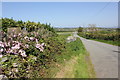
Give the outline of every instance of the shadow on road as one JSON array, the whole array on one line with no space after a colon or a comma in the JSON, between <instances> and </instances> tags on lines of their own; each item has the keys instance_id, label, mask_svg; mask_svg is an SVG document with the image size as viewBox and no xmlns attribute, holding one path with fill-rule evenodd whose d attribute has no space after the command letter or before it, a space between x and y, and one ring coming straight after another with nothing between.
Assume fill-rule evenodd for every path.
<instances>
[{"instance_id":1,"label":"shadow on road","mask_svg":"<svg viewBox=\"0 0 120 80\"><path fill-rule=\"evenodd\" d=\"M120 53L120 51L117 51L113 50L113 52L115 52Z\"/></svg>"}]
</instances>

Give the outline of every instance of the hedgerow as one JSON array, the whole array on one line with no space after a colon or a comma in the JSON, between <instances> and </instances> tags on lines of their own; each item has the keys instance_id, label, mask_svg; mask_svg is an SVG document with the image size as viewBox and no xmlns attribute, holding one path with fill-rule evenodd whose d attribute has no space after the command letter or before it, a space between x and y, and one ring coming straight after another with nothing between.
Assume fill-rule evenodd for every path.
<instances>
[{"instance_id":1,"label":"hedgerow","mask_svg":"<svg viewBox=\"0 0 120 80\"><path fill-rule=\"evenodd\" d=\"M0 32L0 34L2 38L0 42L0 74L5 75L9 78L40 78L44 77L45 74L44 69L48 69L50 67L47 65L51 64L52 61L55 61L55 55L57 54L61 54L65 47L63 42L60 41L57 37L57 35L53 28L49 25L45 24L43 24L32 22L14 21L16 20L6 18L2 18L2 27L3 31ZM13 27L15 28L20 27L21 29L21 31L17 33L15 33L14 28L12 32L8 33L8 28L12 28ZM26 28L27 33L25 35L22 30L24 29Z\"/></svg>"},{"instance_id":2,"label":"hedgerow","mask_svg":"<svg viewBox=\"0 0 120 80\"><path fill-rule=\"evenodd\" d=\"M119 28L116 28L116 30L112 29L107 31L108 30L102 30L100 29L96 31L86 31L78 32L79 35L85 38L90 39L102 40L109 41L117 42L117 44L120 40ZM119 44L118 43L118 45L119 45Z\"/></svg>"}]
</instances>

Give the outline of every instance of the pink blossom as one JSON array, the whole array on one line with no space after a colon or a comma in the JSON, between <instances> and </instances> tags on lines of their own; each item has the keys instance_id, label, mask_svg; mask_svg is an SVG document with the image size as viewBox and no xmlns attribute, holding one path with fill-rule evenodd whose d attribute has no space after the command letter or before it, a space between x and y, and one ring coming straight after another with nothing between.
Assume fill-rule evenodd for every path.
<instances>
[{"instance_id":1,"label":"pink blossom","mask_svg":"<svg viewBox=\"0 0 120 80\"><path fill-rule=\"evenodd\" d=\"M17 37L17 35L13 35L13 37Z\"/></svg>"},{"instance_id":2,"label":"pink blossom","mask_svg":"<svg viewBox=\"0 0 120 80\"><path fill-rule=\"evenodd\" d=\"M41 51L43 52L44 48L43 49L43 45L39 44L36 44L36 48L37 48Z\"/></svg>"},{"instance_id":3,"label":"pink blossom","mask_svg":"<svg viewBox=\"0 0 120 80\"><path fill-rule=\"evenodd\" d=\"M13 50L9 48L7 51L6 49L6 53L13 53Z\"/></svg>"},{"instance_id":4,"label":"pink blossom","mask_svg":"<svg viewBox=\"0 0 120 80\"><path fill-rule=\"evenodd\" d=\"M41 52L42 51L43 53L44 48L39 48Z\"/></svg>"},{"instance_id":5,"label":"pink blossom","mask_svg":"<svg viewBox=\"0 0 120 80\"><path fill-rule=\"evenodd\" d=\"M4 55L0 54L0 58L4 57L2 56Z\"/></svg>"},{"instance_id":6,"label":"pink blossom","mask_svg":"<svg viewBox=\"0 0 120 80\"><path fill-rule=\"evenodd\" d=\"M19 33L18 36L21 36L21 33Z\"/></svg>"},{"instance_id":7,"label":"pink blossom","mask_svg":"<svg viewBox=\"0 0 120 80\"><path fill-rule=\"evenodd\" d=\"M7 46L10 46L10 42L6 43L9 45Z\"/></svg>"},{"instance_id":8,"label":"pink blossom","mask_svg":"<svg viewBox=\"0 0 120 80\"><path fill-rule=\"evenodd\" d=\"M22 43L18 43L18 45L22 45Z\"/></svg>"},{"instance_id":9,"label":"pink blossom","mask_svg":"<svg viewBox=\"0 0 120 80\"><path fill-rule=\"evenodd\" d=\"M27 44L24 45L26 46L24 47L29 48L29 45Z\"/></svg>"},{"instance_id":10,"label":"pink blossom","mask_svg":"<svg viewBox=\"0 0 120 80\"><path fill-rule=\"evenodd\" d=\"M2 47L0 50L0 52L3 52L4 51Z\"/></svg>"},{"instance_id":11,"label":"pink blossom","mask_svg":"<svg viewBox=\"0 0 120 80\"><path fill-rule=\"evenodd\" d=\"M3 47L4 47L4 43L1 41L0 42L0 46Z\"/></svg>"},{"instance_id":12,"label":"pink blossom","mask_svg":"<svg viewBox=\"0 0 120 80\"><path fill-rule=\"evenodd\" d=\"M12 31L14 32L16 30L13 29Z\"/></svg>"},{"instance_id":13,"label":"pink blossom","mask_svg":"<svg viewBox=\"0 0 120 80\"><path fill-rule=\"evenodd\" d=\"M0 44L4 42L0 41Z\"/></svg>"},{"instance_id":14,"label":"pink blossom","mask_svg":"<svg viewBox=\"0 0 120 80\"><path fill-rule=\"evenodd\" d=\"M34 39L36 40L36 43L38 43L38 39Z\"/></svg>"},{"instance_id":15,"label":"pink blossom","mask_svg":"<svg viewBox=\"0 0 120 80\"><path fill-rule=\"evenodd\" d=\"M29 39L29 37L27 36L25 36L24 39Z\"/></svg>"},{"instance_id":16,"label":"pink blossom","mask_svg":"<svg viewBox=\"0 0 120 80\"><path fill-rule=\"evenodd\" d=\"M40 44L43 46L44 46L45 43Z\"/></svg>"},{"instance_id":17,"label":"pink blossom","mask_svg":"<svg viewBox=\"0 0 120 80\"><path fill-rule=\"evenodd\" d=\"M36 48L39 48L41 45L40 44L36 44Z\"/></svg>"},{"instance_id":18,"label":"pink blossom","mask_svg":"<svg viewBox=\"0 0 120 80\"><path fill-rule=\"evenodd\" d=\"M10 48L14 49L20 49L20 45L18 44L13 47Z\"/></svg>"},{"instance_id":19,"label":"pink blossom","mask_svg":"<svg viewBox=\"0 0 120 80\"><path fill-rule=\"evenodd\" d=\"M11 41L14 43L20 43L17 41Z\"/></svg>"},{"instance_id":20,"label":"pink blossom","mask_svg":"<svg viewBox=\"0 0 120 80\"><path fill-rule=\"evenodd\" d=\"M22 57L26 57L27 56L25 51L23 50L19 50L19 52Z\"/></svg>"},{"instance_id":21,"label":"pink blossom","mask_svg":"<svg viewBox=\"0 0 120 80\"><path fill-rule=\"evenodd\" d=\"M18 50L14 49L15 50L10 49L5 52L9 53L18 54Z\"/></svg>"},{"instance_id":22,"label":"pink blossom","mask_svg":"<svg viewBox=\"0 0 120 80\"><path fill-rule=\"evenodd\" d=\"M4 42L4 47L7 47L8 45L8 43Z\"/></svg>"},{"instance_id":23,"label":"pink blossom","mask_svg":"<svg viewBox=\"0 0 120 80\"><path fill-rule=\"evenodd\" d=\"M36 39L34 37L30 37L30 40L34 41L32 40Z\"/></svg>"},{"instance_id":24,"label":"pink blossom","mask_svg":"<svg viewBox=\"0 0 120 80\"><path fill-rule=\"evenodd\" d=\"M16 55L17 53L18 55L18 50L14 49L16 50L13 50L11 49L6 52L8 53L12 53Z\"/></svg>"}]
</instances>

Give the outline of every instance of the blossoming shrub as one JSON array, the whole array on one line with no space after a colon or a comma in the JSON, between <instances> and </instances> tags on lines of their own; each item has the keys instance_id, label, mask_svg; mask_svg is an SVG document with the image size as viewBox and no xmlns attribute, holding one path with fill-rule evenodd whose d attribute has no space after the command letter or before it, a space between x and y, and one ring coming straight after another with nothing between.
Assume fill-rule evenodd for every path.
<instances>
[{"instance_id":1,"label":"blossoming shrub","mask_svg":"<svg viewBox=\"0 0 120 80\"><path fill-rule=\"evenodd\" d=\"M21 33L15 34L14 33L8 34L4 32L0 32L2 35L2 41L0 41L0 74L3 74L10 78L14 78L27 77L25 78L39 77L39 78L44 76L44 68L48 68L47 65L50 64L51 61L54 61L55 54L60 54L64 47L63 43L58 40L55 34L50 31L47 31L47 29L43 29L43 31L40 30L40 29L36 31L38 32L30 32L26 34Z\"/></svg>"},{"instance_id":2,"label":"blossoming shrub","mask_svg":"<svg viewBox=\"0 0 120 80\"><path fill-rule=\"evenodd\" d=\"M27 73L25 72L30 70L31 69L25 70L30 66L32 66L35 61L36 61L38 56L43 53L45 47L45 43L40 43L40 39L33 37L29 37L26 35L21 34L23 33L15 34L11 34L9 35L5 34L5 33L3 34L7 36L5 37L4 37L2 41L0 41L0 52L1 62L1 66L2 74L4 74L11 77L21 77L26 76L23 74ZM22 74L18 74L21 72L22 70ZM16 66L13 65L16 64ZM28 35L30 36L29 33Z\"/></svg>"}]
</instances>

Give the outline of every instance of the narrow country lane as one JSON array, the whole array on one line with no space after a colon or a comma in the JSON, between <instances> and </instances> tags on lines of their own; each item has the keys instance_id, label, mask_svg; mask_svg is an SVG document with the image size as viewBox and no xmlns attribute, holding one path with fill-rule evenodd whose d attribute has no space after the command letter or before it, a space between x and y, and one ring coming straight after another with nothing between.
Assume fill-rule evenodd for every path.
<instances>
[{"instance_id":1,"label":"narrow country lane","mask_svg":"<svg viewBox=\"0 0 120 80\"><path fill-rule=\"evenodd\" d=\"M74 34L73 35L80 38L82 41L85 47L90 54L90 57L94 66L95 71L97 76L97 78L118 78L118 51L119 53L118 48L118 46L115 46L100 42L86 39L78 36L76 31L75 33L74 31Z\"/></svg>"}]
</instances>

